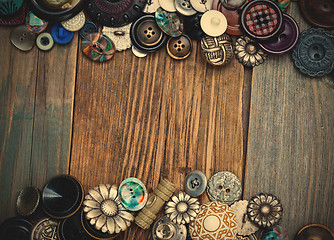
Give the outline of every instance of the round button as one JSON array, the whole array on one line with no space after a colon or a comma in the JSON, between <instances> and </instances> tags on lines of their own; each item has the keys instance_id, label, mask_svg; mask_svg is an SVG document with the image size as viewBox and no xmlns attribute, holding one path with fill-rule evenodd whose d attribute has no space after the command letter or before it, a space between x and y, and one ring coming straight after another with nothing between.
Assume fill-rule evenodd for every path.
<instances>
[{"instance_id":1,"label":"round button","mask_svg":"<svg viewBox=\"0 0 334 240\"><path fill-rule=\"evenodd\" d=\"M231 10L236 10L240 8L246 1L247 0L221 0L221 3L224 8Z\"/></svg>"},{"instance_id":2,"label":"round button","mask_svg":"<svg viewBox=\"0 0 334 240\"><path fill-rule=\"evenodd\" d=\"M88 21L86 21L84 25L80 30L79 33L82 38L85 38L88 34L93 33L97 33L98 31L98 29L94 22Z\"/></svg>"},{"instance_id":3,"label":"round button","mask_svg":"<svg viewBox=\"0 0 334 240\"><path fill-rule=\"evenodd\" d=\"M315 28L311 28L301 33L300 38L296 46L293 50L292 57L294 61L295 65L301 72L310 76L316 76L320 77L330 73L334 68L334 36L328 31L320 28L316 29Z\"/></svg>"},{"instance_id":4,"label":"round button","mask_svg":"<svg viewBox=\"0 0 334 240\"><path fill-rule=\"evenodd\" d=\"M35 212L38 207L40 203L40 194L41 196L39 189L35 187L26 187L22 189L17 198L16 205L17 212L22 216L29 216Z\"/></svg>"},{"instance_id":5,"label":"round button","mask_svg":"<svg viewBox=\"0 0 334 240\"><path fill-rule=\"evenodd\" d=\"M46 28L48 24L48 22L43 20L39 18L31 12L30 11L27 15L26 20L26 25L29 30L34 33L39 33L43 32Z\"/></svg>"},{"instance_id":6,"label":"round button","mask_svg":"<svg viewBox=\"0 0 334 240\"><path fill-rule=\"evenodd\" d=\"M265 61L266 57L266 54L259 47L257 43L253 40L246 36L241 36L236 40L235 50L234 52L237 60L245 66L249 67L253 67L257 66L261 64Z\"/></svg>"},{"instance_id":7,"label":"round button","mask_svg":"<svg viewBox=\"0 0 334 240\"><path fill-rule=\"evenodd\" d=\"M76 214L69 218L67 218L63 220L59 223L57 232L59 240L93 240L84 230L81 224L81 212L77 212Z\"/></svg>"},{"instance_id":8,"label":"round button","mask_svg":"<svg viewBox=\"0 0 334 240\"><path fill-rule=\"evenodd\" d=\"M241 16L241 25L245 32L250 36L257 40L269 40L280 32L283 26L283 17L281 9L274 3L269 0L256 0L248 3L243 9Z\"/></svg>"},{"instance_id":9,"label":"round button","mask_svg":"<svg viewBox=\"0 0 334 240\"><path fill-rule=\"evenodd\" d=\"M160 0L147 0L147 4L145 6L143 10L143 12L148 14L151 13L155 13L156 10L160 7L161 7L159 1Z\"/></svg>"},{"instance_id":10,"label":"round button","mask_svg":"<svg viewBox=\"0 0 334 240\"><path fill-rule=\"evenodd\" d=\"M298 2L302 14L305 19L312 25L318 27L320 27L330 29L334 29L334 1L330 0L320 0L316 1L310 0L301 0Z\"/></svg>"},{"instance_id":11,"label":"round button","mask_svg":"<svg viewBox=\"0 0 334 240\"><path fill-rule=\"evenodd\" d=\"M38 36L36 39L36 44L39 49L43 51L49 51L54 45L54 41L51 35L52 34L47 33L43 33L39 35Z\"/></svg>"},{"instance_id":12,"label":"round button","mask_svg":"<svg viewBox=\"0 0 334 240\"><path fill-rule=\"evenodd\" d=\"M190 16L196 14L197 12L191 5L190 0L175 0L175 5L176 11L185 16Z\"/></svg>"},{"instance_id":13,"label":"round button","mask_svg":"<svg viewBox=\"0 0 334 240\"><path fill-rule=\"evenodd\" d=\"M167 216L163 216L154 223L152 230L152 234L153 240L186 240L187 234L187 228L183 225L179 225L172 222Z\"/></svg>"},{"instance_id":14,"label":"round button","mask_svg":"<svg viewBox=\"0 0 334 240\"><path fill-rule=\"evenodd\" d=\"M66 30L71 31L73 32L78 31L84 26L85 22L85 14L82 12L81 12L72 18L68 20L61 22L61 24Z\"/></svg>"},{"instance_id":15,"label":"round button","mask_svg":"<svg viewBox=\"0 0 334 240\"><path fill-rule=\"evenodd\" d=\"M205 12L211 10L212 6L212 4L213 0L204 0L206 1L200 0L190 0L190 2L192 6L196 11L204 13Z\"/></svg>"},{"instance_id":16,"label":"round button","mask_svg":"<svg viewBox=\"0 0 334 240\"><path fill-rule=\"evenodd\" d=\"M191 172L186 176L185 180L184 185L185 192L188 194L192 197L197 197L201 195L205 190L207 185L207 180L206 176L203 172L199 170L196 170Z\"/></svg>"},{"instance_id":17,"label":"round button","mask_svg":"<svg viewBox=\"0 0 334 240\"><path fill-rule=\"evenodd\" d=\"M216 10L212 10L205 12L201 18L201 22L200 22L202 30L208 35L214 37L220 36L221 35L226 31L227 27L227 20L225 16L220 12Z\"/></svg>"},{"instance_id":18,"label":"round button","mask_svg":"<svg viewBox=\"0 0 334 240\"><path fill-rule=\"evenodd\" d=\"M133 44L132 46L131 50L132 48L132 53L137 57L142 58L147 56L147 53L144 52L139 50L140 49L137 49Z\"/></svg>"},{"instance_id":19,"label":"round button","mask_svg":"<svg viewBox=\"0 0 334 240\"><path fill-rule=\"evenodd\" d=\"M225 203L230 205L241 198L242 190L241 182L238 177L234 174L230 172L224 171L214 174L208 181L208 186L207 190L208 196L211 201L217 201Z\"/></svg>"},{"instance_id":20,"label":"round button","mask_svg":"<svg viewBox=\"0 0 334 240\"><path fill-rule=\"evenodd\" d=\"M9 15L13 14L18 11L21 7L23 3L23 0L8 0L6 1L0 1L0 15Z\"/></svg>"},{"instance_id":21,"label":"round button","mask_svg":"<svg viewBox=\"0 0 334 240\"><path fill-rule=\"evenodd\" d=\"M12 30L10 35L10 39L12 44L19 49L23 51L28 51L32 49L35 43L35 34L28 30L28 28L24 25L20 25Z\"/></svg>"},{"instance_id":22,"label":"round button","mask_svg":"<svg viewBox=\"0 0 334 240\"><path fill-rule=\"evenodd\" d=\"M171 37L168 41L166 46L168 54L173 58L179 60L187 58L190 54L192 49L192 42L190 38L186 35L181 35L180 37L174 38Z\"/></svg>"},{"instance_id":23,"label":"round button","mask_svg":"<svg viewBox=\"0 0 334 240\"><path fill-rule=\"evenodd\" d=\"M195 40L200 41L204 35L204 33L200 25L200 20L203 14L201 13L195 13L197 14L188 17L184 17L184 28L185 32L190 38Z\"/></svg>"},{"instance_id":24,"label":"round button","mask_svg":"<svg viewBox=\"0 0 334 240\"><path fill-rule=\"evenodd\" d=\"M70 31L67 30L60 25L60 23L56 23L52 28L51 30L51 34L55 42L61 44L65 44L69 43L72 39L74 35L74 33Z\"/></svg>"},{"instance_id":25,"label":"round button","mask_svg":"<svg viewBox=\"0 0 334 240\"><path fill-rule=\"evenodd\" d=\"M132 177L125 179L120 185L118 191L119 197L123 206L128 210L133 211L138 211L144 207L147 201L148 197L147 191L145 186L139 179Z\"/></svg>"},{"instance_id":26,"label":"round button","mask_svg":"<svg viewBox=\"0 0 334 240\"><path fill-rule=\"evenodd\" d=\"M49 9L50 9L53 10L51 9L59 10L63 8L65 8L69 6L70 6L70 0L41 0L41 3L43 3L43 5Z\"/></svg>"},{"instance_id":27,"label":"round button","mask_svg":"<svg viewBox=\"0 0 334 240\"><path fill-rule=\"evenodd\" d=\"M259 46L266 52L272 54L278 55L282 55L289 52L294 48L298 41L299 37L299 28L297 22L290 16L286 14L283 14L284 28L282 32L269 42L267 43L268 42L259 43Z\"/></svg>"},{"instance_id":28,"label":"round button","mask_svg":"<svg viewBox=\"0 0 334 240\"><path fill-rule=\"evenodd\" d=\"M328 227L321 224L309 224L300 229L296 235L295 240L313 240L311 239L318 240L334 240L334 232L329 228Z\"/></svg>"},{"instance_id":29,"label":"round button","mask_svg":"<svg viewBox=\"0 0 334 240\"><path fill-rule=\"evenodd\" d=\"M25 239L29 239L30 237L30 232L32 227L32 223L31 222L27 220L22 218L14 217L15 218L10 218L1 223L0 228L0 239L12 239L16 240L16 239L20 240Z\"/></svg>"},{"instance_id":30,"label":"round button","mask_svg":"<svg viewBox=\"0 0 334 240\"><path fill-rule=\"evenodd\" d=\"M155 19L160 29L168 35L174 37L178 37L182 34L183 30L183 19L179 17L176 13L166 11L161 8L158 8L155 14Z\"/></svg>"},{"instance_id":31,"label":"round button","mask_svg":"<svg viewBox=\"0 0 334 240\"><path fill-rule=\"evenodd\" d=\"M162 9L166 10L164 11L172 12L176 12L176 8L174 4L174 0L159 0L159 3Z\"/></svg>"},{"instance_id":32,"label":"round button","mask_svg":"<svg viewBox=\"0 0 334 240\"><path fill-rule=\"evenodd\" d=\"M38 240L45 239L54 240L58 240L57 233L57 228L58 222L49 218L46 218L41 220L37 223L34 226L31 233L31 240Z\"/></svg>"},{"instance_id":33,"label":"round button","mask_svg":"<svg viewBox=\"0 0 334 240\"><path fill-rule=\"evenodd\" d=\"M113 56L116 50L115 47L114 43L112 42L110 38L103 34L99 33L92 33L88 35L87 35L85 39L82 40L82 50L85 55L90 59L94 61L103 62L110 60Z\"/></svg>"}]
</instances>

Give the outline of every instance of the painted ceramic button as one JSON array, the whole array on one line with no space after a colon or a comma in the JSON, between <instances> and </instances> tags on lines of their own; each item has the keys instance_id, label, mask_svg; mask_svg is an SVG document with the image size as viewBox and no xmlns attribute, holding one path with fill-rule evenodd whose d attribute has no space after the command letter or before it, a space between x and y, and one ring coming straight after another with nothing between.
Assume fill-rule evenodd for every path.
<instances>
[{"instance_id":1,"label":"painted ceramic button","mask_svg":"<svg viewBox=\"0 0 334 240\"><path fill-rule=\"evenodd\" d=\"M210 10L206 12L205 12L201 18L200 24L203 31L208 35L212 37L216 37L221 35L226 31L227 27L227 20L225 16L220 12L216 10Z\"/></svg>"},{"instance_id":2,"label":"painted ceramic button","mask_svg":"<svg viewBox=\"0 0 334 240\"><path fill-rule=\"evenodd\" d=\"M26 187L22 189L17 198L16 205L16 209L18 213L22 216L29 216L33 214L36 210L40 204L41 194L38 188L34 187Z\"/></svg>"},{"instance_id":3,"label":"painted ceramic button","mask_svg":"<svg viewBox=\"0 0 334 240\"><path fill-rule=\"evenodd\" d=\"M289 52L294 48L298 41L299 37L299 28L297 22L290 16L286 14L283 14L284 26L284 30L276 36L269 42L267 42L259 43L259 45L265 52L276 55L282 55Z\"/></svg>"},{"instance_id":4,"label":"painted ceramic button","mask_svg":"<svg viewBox=\"0 0 334 240\"><path fill-rule=\"evenodd\" d=\"M311 239L320 240L334 240L334 232L329 228L328 227L321 224L309 224L300 229L296 235L294 239L297 240L313 240Z\"/></svg>"},{"instance_id":5,"label":"painted ceramic button","mask_svg":"<svg viewBox=\"0 0 334 240\"><path fill-rule=\"evenodd\" d=\"M145 186L139 179L132 177L131 177L122 181L122 182L119 187L118 192L119 197L123 206L128 210L133 211L138 211L144 207L147 201L148 196L147 191Z\"/></svg>"},{"instance_id":6,"label":"painted ceramic button","mask_svg":"<svg viewBox=\"0 0 334 240\"><path fill-rule=\"evenodd\" d=\"M83 38L84 38L89 34L93 33L97 33L98 31L98 29L94 22L88 21L86 21L84 25L79 31L80 36Z\"/></svg>"},{"instance_id":7,"label":"painted ceramic button","mask_svg":"<svg viewBox=\"0 0 334 240\"><path fill-rule=\"evenodd\" d=\"M197 14L188 17L184 17L184 28L185 32L190 38L195 40L200 41L205 34L204 33L200 25L200 20L203 14L201 13L195 13Z\"/></svg>"},{"instance_id":8,"label":"painted ceramic button","mask_svg":"<svg viewBox=\"0 0 334 240\"><path fill-rule=\"evenodd\" d=\"M274 2L280 7L283 12L286 12L290 4L291 0L271 0Z\"/></svg>"},{"instance_id":9,"label":"painted ceramic button","mask_svg":"<svg viewBox=\"0 0 334 240\"><path fill-rule=\"evenodd\" d=\"M116 50L119 51L123 51L131 47L132 45L130 35L130 30L131 24L129 24L122 27L115 28L107 27L103 27L102 32L103 34L107 36L114 42Z\"/></svg>"},{"instance_id":10,"label":"painted ceramic button","mask_svg":"<svg viewBox=\"0 0 334 240\"><path fill-rule=\"evenodd\" d=\"M242 190L241 182L237 176L231 172L224 171L214 174L208 181L208 186L207 190L208 196L211 201L217 201L225 203L230 205L241 198Z\"/></svg>"},{"instance_id":11,"label":"painted ceramic button","mask_svg":"<svg viewBox=\"0 0 334 240\"><path fill-rule=\"evenodd\" d=\"M274 226L272 226L268 228L264 229L264 232L263 230L262 235L261 240L288 240L288 237L286 232L278 225Z\"/></svg>"},{"instance_id":12,"label":"painted ceramic button","mask_svg":"<svg viewBox=\"0 0 334 240\"><path fill-rule=\"evenodd\" d=\"M192 6L196 11L204 13L205 12L211 10L212 5L212 1L214 0L208 0L202 1L204 0L190 0L190 2Z\"/></svg>"},{"instance_id":13,"label":"painted ceramic button","mask_svg":"<svg viewBox=\"0 0 334 240\"><path fill-rule=\"evenodd\" d=\"M182 34L183 30L183 19L179 17L176 13L168 12L162 9L163 8L158 8L155 14L155 19L158 25L163 32L170 36L174 37L178 37Z\"/></svg>"},{"instance_id":14,"label":"painted ceramic button","mask_svg":"<svg viewBox=\"0 0 334 240\"><path fill-rule=\"evenodd\" d=\"M82 40L82 50L85 55L89 58L94 61L103 62L110 60L113 56L116 51L114 43L110 40L110 38L103 34L97 33L93 33L88 35L87 35L85 39Z\"/></svg>"},{"instance_id":15,"label":"painted ceramic button","mask_svg":"<svg viewBox=\"0 0 334 240\"><path fill-rule=\"evenodd\" d=\"M186 240L187 234L187 230L185 226L183 225L178 225L172 222L167 216L163 216L154 223L152 230L152 234L153 240Z\"/></svg>"},{"instance_id":16,"label":"painted ceramic button","mask_svg":"<svg viewBox=\"0 0 334 240\"><path fill-rule=\"evenodd\" d=\"M174 0L159 0L159 3L162 9L169 12L176 12L176 9L174 4Z\"/></svg>"},{"instance_id":17,"label":"painted ceramic button","mask_svg":"<svg viewBox=\"0 0 334 240\"><path fill-rule=\"evenodd\" d=\"M26 25L29 30L34 33L39 33L43 32L46 28L48 24L48 22L43 20L39 18L31 12L30 11L27 15L26 20Z\"/></svg>"},{"instance_id":18,"label":"painted ceramic button","mask_svg":"<svg viewBox=\"0 0 334 240\"><path fill-rule=\"evenodd\" d=\"M256 224L261 227L270 227L276 224L277 224L281 217L283 209L281 204L278 198L277 197L272 195L273 194L260 193L260 194L252 197L247 207L247 214L250 220Z\"/></svg>"},{"instance_id":19,"label":"painted ceramic button","mask_svg":"<svg viewBox=\"0 0 334 240\"><path fill-rule=\"evenodd\" d=\"M9 15L13 14L18 11L21 7L23 3L23 0L3 0L1 1L0 2L0 15Z\"/></svg>"},{"instance_id":20,"label":"painted ceramic button","mask_svg":"<svg viewBox=\"0 0 334 240\"><path fill-rule=\"evenodd\" d=\"M88 0L85 10L90 16L93 20L105 26L112 27L120 27L128 24L134 21L142 15L143 15L143 9L146 4L146 0L119 0L115 1L103 0Z\"/></svg>"},{"instance_id":21,"label":"painted ceramic button","mask_svg":"<svg viewBox=\"0 0 334 240\"><path fill-rule=\"evenodd\" d=\"M185 192L191 196L192 197L197 197L201 195L205 190L207 185L207 180L206 176L203 172L199 170L197 170L190 172L186 177L184 182L184 186Z\"/></svg>"},{"instance_id":22,"label":"painted ceramic button","mask_svg":"<svg viewBox=\"0 0 334 240\"><path fill-rule=\"evenodd\" d=\"M51 34L55 42L59 44L66 44L70 42L73 38L74 34L73 32L67 30L60 25L60 23L56 23L52 28L51 30Z\"/></svg>"},{"instance_id":23,"label":"painted ceramic button","mask_svg":"<svg viewBox=\"0 0 334 240\"><path fill-rule=\"evenodd\" d=\"M221 0L221 4L222 4L224 8L231 10L236 10L240 8L246 1L247 0Z\"/></svg>"},{"instance_id":24,"label":"painted ceramic button","mask_svg":"<svg viewBox=\"0 0 334 240\"><path fill-rule=\"evenodd\" d=\"M61 24L66 30L71 31L73 32L78 31L84 26L85 22L85 14L82 12L81 12L72 18L68 20L61 22Z\"/></svg>"},{"instance_id":25,"label":"painted ceramic button","mask_svg":"<svg viewBox=\"0 0 334 240\"><path fill-rule=\"evenodd\" d=\"M218 202L210 202L202 205L201 204L200 211L195 220L190 223L189 228L190 233L193 240L204 240L208 239L217 240L234 240L236 236L237 225L237 221L234 213L232 209L228 205Z\"/></svg>"},{"instance_id":26,"label":"painted ceramic button","mask_svg":"<svg viewBox=\"0 0 334 240\"><path fill-rule=\"evenodd\" d=\"M167 41L167 35L164 34L158 26L155 20L155 17L151 15L145 15L140 18L134 23L131 26L130 33L130 37L132 42L135 47L142 51L147 52L154 52L161 48Z\"/></svg>"},{"instance_id":27,"label":"painted ceramic button","mask_svg":"<svg viewBox=\"0 0 334 240\"><path fill-rule=\"evenodd\" d=\"M32 227L32 223L24 218L14 217L15 218L10 218L1 223L0 228L0 239L6 240L9 239L17 240L28 239L30 238L30 232Z\"/></svg>"},{"instance_id":28,"label":"painted ceramic button","mask_svg":"<svg viewBox=\"0 0 334 240\"><path fill-rule=\"evenodd\" d=\"M296 67L303 73L313 77L315 76L320 77L330 73L334 68L334 36L328 31L320 28L316 29L315 28L311 28L301 33L299 41L293 51L292 56Z\"/></svg>"},{"instance_id":29,"label":"painted ceramic button","mask_svg":"<svg viewBox=\"0 0 334 240\"><path fill-rule=\"evenodd\" d=\"M331 0L319 0L315 1L311 0L301 0L298 2L302 14L305 19L312 25L316 27L320 27L330 29L334 29L334 2Z\"/></svg>"},{"instance_id":30,"label":"painted ceramic button","mask_svg":"<svg viewBox=\"0 0 334 240\"><path fill-rule=\"evenodd\" d=\"M14 26L19 25L25 23L26 17L26 9L24 6L19 9L19 10L15 12L16 13L11 15L7 15L1 16L0 14L0 26Z\"/></svg>"},{"instance_id":31,"label":"painted ceramic button","mask_svg":"<svg viewBox=\"0 0 334 240\"><path fill-rule=\"evenodd\" d=\"M237 222L237 234L240 235L245 236L250 235L254 233L259 229L255 224L250 221L247 215L247 209L248 201L246 200L240 200L231 205L231 208L234 212L236 216Z\"/></svg>"},{"instance_id":32,"label":"painted ceramic button","mask_svg":"<svg viewBox=\"0 0 334 240\"><path fill-rule=\"evenodd\" d=\"M192 42L190 38L186 35L182 34L181 36L174 38L171 37L168 41L166 47L167 49L167 53L173 58L179 60L187 58L190 54L192 50Z\"/></svg>"},{"instance_id":33,"label":"painted ceramic button","mask_svg":"<svg viewBox=\"0 0 334 240\"><path fill-rule=\"evenodd\" d=\"M191 5L190 0L175 0L175 5L176 11L185 16L190 16L196 14L197 12Z\"/></svg>"},{"instance_id":34,"label":"painted ceramic button","mask_svg":"<svg viewBox=\"0 0 334 240\"><path fill-rule=\"evenodd\" d=\"M36 44L39 49L43 51L48 51L52 49L54 45L54 41L51 35L52 34L46 33L41 33L36 39Z\"/></svg>"},{"instance_id":35,"label":"painted ceramic button","mask_svg":"<svg viewBox=\"0 0 334 240\"><path fill-rule=\"evenodd\" d=\"M10 39L12 44L19 49L23 51L28 51L32 49L35 43L35 34L28 30L28 29L24 24L13 29L10 35Z\"/></svg>"},{"instance_id":36,"label":"painted ceramic button","mask_svg":"<svg viewBox=\"0 0 334 240\"><path fill-rule=\"evenodd\" d=\"M43 207L46 213L51 217L60 219L68 217L73 215L80 208L83 201L83 194L84 192L82 187L78 180L73 177L69 175L58 175L60 176L53 177L45 186L42 193L42 199Z\"/></svg>"},{"instance_id":37,"label":"painted ceramic button","mask_svg":"<svg viewBox=\"0 0 334 240\"><path fill-rule=\"evenodd\" d=\"M147 53L143 52L144 51L139 51L141 50L137 49L133 44L131 49L133 54L137 57L142 58L147 56Z\"/></svg>"},{"instance_id":38,"label":"painted ceramic button","mask_svg":"<svg viewBox=\"0 0 334 240\"><path fill-rule=\"evenodd\" d=\"M203 37L201 41L201 48L204 59L209 63L213 65L220 66L226 65L226 64L230 62L233 56L233 48L232 41L229 35L225 34L222 35L217 37L213 37L207 36Z\"/></svg>"},{"instance_id":39,"label":"painted ceramic button","mask_svg":"<svg viewBox=\"0 0 334 240\"><path fill-rule=\"evenodd\" d=\"M31 232L31 240L39 240L43 239L54 240L58 240L57 234L57 230L58 222L49 218L45 218L36 223L33 228Z\"/></svg>"},{"instance_id":40,"label":"painted ceramic button","mask_svg":"<svg viewBox=\"0 0 334 240\"><path fill-rule=\"evenodd\" d=\"M234 51L237 60L245 66L249 67L253 67L257 66L261 64L265 61L266 57L266 54L259 47L257 43L246 36L241 36L236 40L235 53Z\"/></svg>"},{"instance_id":41,"label":"painted ceramic button","mask_svg":"<svg viewBox=\"0 0 334 240\"><path fill-rule=\"evenodd\" d=\"M148 14L152 13L156 13L155 12L159 7L161 7L159 1L160 0L147 0L147 2L143 10L143 12Z\"/></svg>"},{"instance_id":42,"label":"painted ceramic button","mask_svg":"<svg viewBox=\"0 0 334 240\"><path fill-rule=\"evenodd\" d=\"M256 0L248 3L243 9L241 16L241 25L245 32L250 36L257 40L269 40L280 32L283 26L283 17L281 9L274 3L269 0Z\"/></svg>"}]
</instances>

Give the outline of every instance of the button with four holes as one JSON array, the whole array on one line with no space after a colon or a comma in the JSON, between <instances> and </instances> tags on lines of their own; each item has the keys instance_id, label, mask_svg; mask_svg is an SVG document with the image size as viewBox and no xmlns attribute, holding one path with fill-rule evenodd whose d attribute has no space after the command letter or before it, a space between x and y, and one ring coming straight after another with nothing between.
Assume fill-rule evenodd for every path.
<instances>
[{"instance_id":1,"label":"button with four holes","mask_svg":"<svg viewBox=\"0 0 334 240\"><path fill-rule=\"evenodd\" d=\"M185 179L184 186L185 192L192 197L197 197L201 195L205 190L207 185L207 180L206 176L202 171L198 170L194 170L187 175Z\"/></svg>"},{"instance_id":2,"label":"button with four holes","mask_svg":"<svg viewBox=\"0 0 334 240\"><path fill-rule=\"evenodd\" d=\"M168 41L166 46L168 54L173 58L179 60L187 58L190 54L192 49L192 42L190 38L186 35L182 35L176 38L172 38L172 36Z\"/></svg>"}]
</instances>

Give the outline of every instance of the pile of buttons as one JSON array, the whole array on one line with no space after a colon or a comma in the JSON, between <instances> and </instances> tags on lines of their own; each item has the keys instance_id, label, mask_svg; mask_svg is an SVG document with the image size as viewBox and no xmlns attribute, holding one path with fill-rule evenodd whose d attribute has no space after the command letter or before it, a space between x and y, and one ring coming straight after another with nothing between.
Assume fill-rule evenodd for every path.
<instances>
[{"instance_id":1,"label":"pile of buttons","mask_svg":"<svg viewBox=\"0 0 334 240\"><path fill-rule=\"evenodd\" d=\"M155 52L165 46L168 54L175 59L184 59L190 56L193 46L192 40L199 41L204 59L212 65L221 66L228 64L234 55L239 62L248 67L254 67L264 62L268 54L281 55L291 52L295 65L301 72L310 76L322 76L333 71L334 65L334 38L330 31L324 29L334 29L334 5L332 0L324 0L316 4L311 0L300 0L298 4L305 19L312 25L321 28L311 28L300 35L298 25L292 16L285 13L290 4L290 0L112 0L75 0L27 0L28 5L32 12L26 13L26 27L20 26L13 30L11 37L12 43L24 52L32 49L37 34L36 44L42 51L48 51L53 47L54 43L63 44L70 42L73 37L73 32L79 31L82 41L82 50L84 54L94 61L104 62L110 60L114 55L116 51L123 51L131 47L134 55L138 57L144 57L150 53ZM15 7L2 6L0 18L0 25L16 25L22 22L22 0L10 0ZM50 33L44 32L47 26L48 21L55 22L52 27ZM100 33L94 22L102 25L103 29ZM93 21L86 21L83 9Z\"/></svg>"},{"instance_id":2,"label":"pile of buttons","mask_svg":"<svg viewBox=\"0 0 334 240\"><path fill-rule=\"evenodd\" d=\"M17 198L17 213L22 216L7 219L0 226L0 239L31 240L95 240L109 240L117 238L122 231L126 231L134 221L142 230L151 228L153 240L204 240L208 239L215 240L288 240L287 235L278 224L281 218L283 209L279 199L271 194L261 193L252 197L249 201L241 200L242 190L241 180L232 172L224 171L216 173L207 180L206 175L201 170L195 170L187 174L184 183L184 191L175 192L175 185L166 179L162 179L158 185L149 196L145 186L139 179L132 177L123 180L119 186L107 184L101 184L89 190L86 196L80 182L71 175L59 175L52 178L45 186L42 191L34 187L24 187ZM304 227L296 234L295 240L317 239L322 240L334 240L334 234L332 230L322 224L312 224ZM210 201L201 204L197 198L206 191ZM157 219L157 215L163 210L165 215Z\"/></svg>"}]
</instances>

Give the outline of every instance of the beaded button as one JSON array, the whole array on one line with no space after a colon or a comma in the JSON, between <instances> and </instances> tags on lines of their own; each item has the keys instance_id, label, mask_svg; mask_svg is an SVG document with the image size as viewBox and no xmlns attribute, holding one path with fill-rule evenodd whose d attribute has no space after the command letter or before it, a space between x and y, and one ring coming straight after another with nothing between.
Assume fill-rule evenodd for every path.
<instances>
[{"instance_id":1,"label":"beaded button","mask_svg":"<svg viewBox=\"0 0 334 240\"><path fill-rule=\"evenodd\" d=\"M119 187L118 192L119 197L123 206L128 210L133 211L138 211L144 207L147 201L148 197L147 191L145 186L139 179L132 177L131 177L122 181L122 182Z\"/></svg>"}]
</instances>

